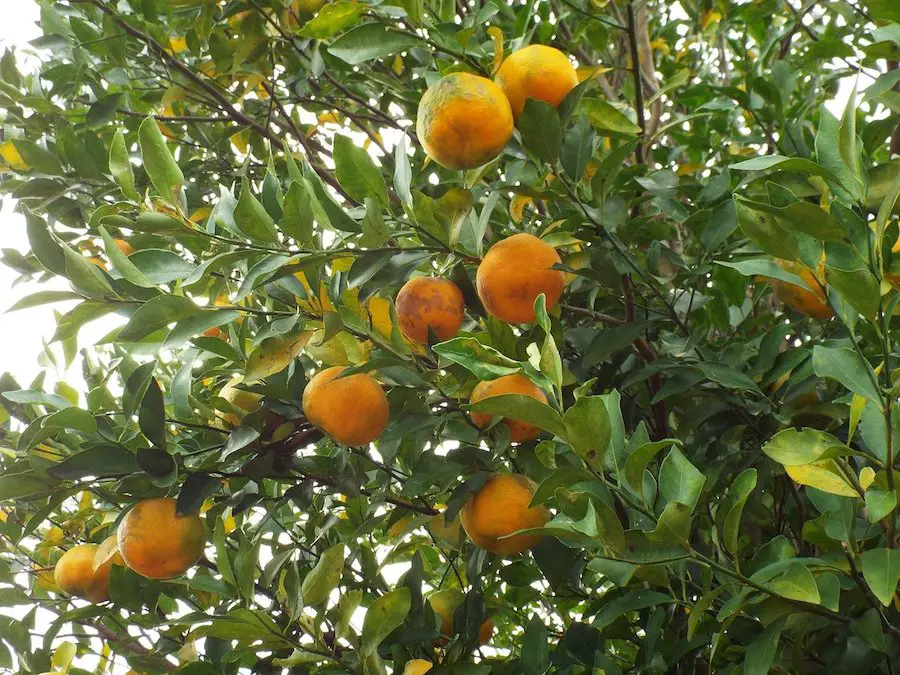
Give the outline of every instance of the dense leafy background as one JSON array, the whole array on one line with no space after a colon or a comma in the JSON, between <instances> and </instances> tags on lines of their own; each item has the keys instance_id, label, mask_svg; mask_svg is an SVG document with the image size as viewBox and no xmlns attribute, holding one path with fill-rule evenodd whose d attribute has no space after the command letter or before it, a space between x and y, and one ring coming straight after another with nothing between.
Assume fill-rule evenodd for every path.
<instances>
[{"instance_id":1,"label":"dense leafy background","mask_svg":"<svg viewBox=\"0 0 900 675\"><path fill-rule=\"evenodd\" d=\"M0 615L0 668L22 671L132 669L138 672L400 672L407 658L432 658L436 619L421 598L431 588L459 586L467 592L459 636L439 651L445 672L474 673L893 673L900 663L894 440L899 430L892 324L899 293L887 282L898 225L891 211L900 182L870 180L870 169L886 160L900 113L899 75L884 64L900 58L900 11L893 0L644 1L338 0L317 11L303 0L43 0L40 72L27 72L11 51L0 58L2 190L26 213L31 254L4 249L2 261L28 279L68 278L72 290L36 293L18 307L69 301L58 318L56 359L81 360L87 390L0 378L0 606L28 610L22 622ZM413 130L417 103L427 86L454 69L490 74L507 52L529 43L555 44L576 59L585 82L558 109L531 105L499 160L464 174L427 163ZM204 560L186 577L159 583L114 567L110 603L93 606L55 592L48 570L66 547L108 537L125 507L142 497L176 495L185 510L203 509L210 545ZM533 326L512 327L484 316L471 285L479 258L490 244L521 230L536 233L559 248L572 277L561 304ZM537 497L556 512L542 543L529 554L503 560L433 532L437 507L454 514L491 469L519 470L541 484ZM298 402L308 375L323 362L370 369L389 390L391 425L372 449L338 448L305 423ZM393 327L391 297L416 270L451 276L465 291L469 316L460 337L430 349L411 349ZM548 430L538 442L511 447L501 425L481 434L468 423L464 407L475 382L523 368L551 394L549 407L517 411ZM773 264L776 256L816 266L823 254L834 319L814 321L776 303L766 278L796 279ZM234 409L217 394L236 373L264 398L264 407L229 432L217 419ZM860 71L878 79L837 118L821 104ZM78 343L81 325L114 314L122 324L94 346ZM488 647L474 649L474 637L486 613L498 628ZM113 240L126 239L138 252L121 255ZM876 220L875 185L886 198ZM2 330L17 330L12 312Z\"/></svg>"}]
</instances>

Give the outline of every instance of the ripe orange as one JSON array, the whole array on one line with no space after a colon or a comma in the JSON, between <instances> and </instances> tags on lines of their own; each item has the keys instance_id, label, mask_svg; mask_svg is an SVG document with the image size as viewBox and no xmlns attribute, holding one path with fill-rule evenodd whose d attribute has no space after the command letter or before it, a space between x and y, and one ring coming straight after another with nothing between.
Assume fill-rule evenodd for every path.
<instances>
[{"instance_id":1,"label":"ripe orange","mask_svg":"<svg viewBox=\"0 0 900 675\"><path fill-rule=\"evenodd\" d=\"M98 548L98 544L82 544L75 546L64 553L55 566L54 577L56 584L65 592L75 596L87 598L94 602L101 602L106 599L107 590L104 584L96 583L93 565L95 554Z\"/></svg>"},{"instance_id":2,"label":"ripe orange","mask_svg":"<svg viewBox=\"0 0 900 675\"><path fill-rule=\"evenodd\" d=\"M812 290L807 290L794 284L774 279L769 280L775 294L781 302L799 312L815 318L823 319L833 317L833 311L828 303L826 294L817 279L824 279L824 264L820 264L816 274L800 263L784 260L776 260L777 264L787 271L801 277Z\"/></svg>"},{"instance_id":3,"label":"ripe orange","mask_svg":"<svg viewBox=\"0 0 900 675\"><path fill-rule=\"evenodd\" d=\"M176 515L176 500L171 498L150 498L137 503L127 514L120 523L117 533L118 548L126 565L138 574L150 579L167 579L181 575L196 563L202 556L205 544L205 533L201 517L196 514L181 516Z\"/></svg>"},{"instance_id":4,"label":"ripe orange","mask_svg":"<svg viewBox=\"0 0 900 675\"><path fill-rule=\"evenodd\" d=\"M368 373L360 373L338 378L345 368L340 365L322 370L310 380L302 394L302 408L307 419L338 443L349 446L366 445L379 437L387 425L389 417L389 405L382 386Z\"/></svg>"},{"instance_id":5,"label":"ripe orange","mask_svg":"<svg viewBox=\"0 0 900 675\"><path fill-rule=\"evenodd\" d=\"M500 88L489 79L462 72L448 74L427 90L420 101L417 114L417 134L428 155L444 167L455 170L477 168L496 158L513 134L513 118L509 103Z\"/></svg>"},{"instance_id":6,"label":"ripe orange","mask_svg":"<svg viewBox=\"0 0 900 675\"><path fill-rule=\"evenodd\" d=\"M534 302L542 292L545 296L548 311L558 302L565 286L565 276L562 270L552 269L554 265L562 263L560 257L553 247L532 235L519 233L502 240L492 246L485 255L477 270L476 285L478 295L488 313L508 323L530 323L535 320Z\"/></svg>"},{"instance_id":7,"label":"ripe orange","mask_svg":"<svg viewBox=\"0 0 900 675\"><path fill-rule=\"evenodd\" d=\"M513 555L530 549L540 541L541 536L524 534L503 538L521 529L541 527L550 519L550 511L544 506L528 507L536 489L535 483L525 476L517 474L497 473L488 478L487 482L474 495L461 511L461 521L468 536L476 546L499 555Z\"/></svg>"},{"instance_id":8,"label":"ripe orange","mask_svg":"<svg viewBox=\"0 0 900 675\"><path fill-rule=\"evenodd\" d=\"M534 98L545 102L557 108L564 98L579 82L576 70L565 54L554 48L543 45L530 45L514 52L506 58L494 78L509 101L515 119L522 113L527 98Z\"/></svg>"},{"instance_id":9,"label":"ripe orange","mask_svg":"<svg viewBox=\"0 0 900 675\"><path fill-rule=\"evenodd\" d=\"M134 247L124 239L115 239L113 242L117 249L126 256L129 256L135 252Z\"/></svg>"},{"instance_id":10,"label":"ripe orange","mask_svg":"<svg viewBox=\"0 0 900 675\"><path fill-rule=\"evenodd\" d=\"M109 576L113 565L125 566L124 560L118 550L117 537L115 534L108 537L97 549L92 564L94 579L91 589L91 594L87 597L93 602L100 602L108 599Z\"/></svg>"},{"instance_id":11,"label":"ripe orange","mask_svg":"<svg viewBox=\"0 0 900 675\"><path fill-rule=\"evenodd\" d=\"M450 588L437 591L428 596L427 601L441 620L440 632L451 637L457 634L455 626L454 614L456 610L465 600L465 596L461 590L456 588ZM488 618L480 625L478 636L478 645L484 645L489 641L493 633L494 625L492 618Z\"/></svg>"},{"instance_id":12,"label":"ripe orange","mask_svg":"<svg viewBox=\"0 0 900 675\"><path fill-rule=\"evenodd\" d=\"M498 395L515 394L527 396L543 403L547 403L547 398L543 391L528 378L523 375L515 373L492 380L479 382L474 388L470 397L470 403L476 403L483 399ZM541 431L540 427L524 422L504 417L503 421L509 428L511 442L523 442L531 440L538 436ZM486 413L472 412L471 417L473 422L482 429L492 420L492 415Z\"/></svg>"},{"instance_id":13,"label":"ripe orange","mask_svg":"<svg viewBox=\"0 0 900 675\"><path fill-rule=\"evenodd\" d=\"M450 280L430 277L417 277L408 281L400 290L395 301L396 314L400 330L408 339L423 344L427 344L429 328L440 341L448 340L456 335L462 324L464 317L464 302L462 293L457 285Z\"/></svg>"}]
</instances>

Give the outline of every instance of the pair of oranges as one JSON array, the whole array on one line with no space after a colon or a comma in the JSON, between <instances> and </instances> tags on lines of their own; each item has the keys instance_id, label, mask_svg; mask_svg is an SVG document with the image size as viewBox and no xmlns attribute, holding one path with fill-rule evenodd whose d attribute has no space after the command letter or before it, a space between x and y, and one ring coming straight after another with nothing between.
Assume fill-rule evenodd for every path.
<instances>
[{"instance_id":1,"label":"pair of oranges","mask_svg":"<svg viewBox=\"0 0 900 675\"><path fill-rule=\"evenodd\" d=\"M482 166L497 157L512 135L514 123L521 114L528 98L533 98L557 107L578 82L577 72L564 53L554 48L542 45L532 45L513 52L498 69L494 81L470 73L458 72L447 75L427 90L420 101L417 116L417 134L428 155L445 168L459 170Z\"/></svg>"}]
</instances>

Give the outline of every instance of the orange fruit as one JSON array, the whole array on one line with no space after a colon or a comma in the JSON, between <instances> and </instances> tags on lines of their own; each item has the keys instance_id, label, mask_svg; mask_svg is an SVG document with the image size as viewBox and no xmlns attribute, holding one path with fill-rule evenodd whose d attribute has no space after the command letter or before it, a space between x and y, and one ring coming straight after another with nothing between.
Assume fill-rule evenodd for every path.
<instances>
[{"instance_id":1,"label":"orange fruit","mask_svg":"<svg viewBox=\"0 0 900 675\"><path fill-rule=\"evenodd\" d=\"M797 262L783 260L776 260L777 264L787 271L801 277L812 290L808 290L787 282L771 278L769 281L777 298L784 304L798 312L805 314L814 318L825 319L833 316L833 311L828 303L826 294L817 279L824 279L824 264L820 263L819 268L816 275L807 267Z\"/></svg>"},{"instance_id":2,"label":"orange fruit","mask_svg":"<svg viewBox=\"0 0 900 675\"><path fill-rule=\"evenodd\" d=\"M456 588L450 588L437 591L428 596L427 601L441 621L440 632L451 637L457 634L454 618L455 611L465 600L465 596L461 590ZM492 618L488 618L480 625L478 636L478 645L484 645L489 641L493 633L494 625Z\"/></svg>"},{"instance_id":3,"label":"orange fruit","mask_svg":"<svg viewBox=\"0 0 900 675\"><path fill-rule=\"evenodd\" d=\"M476 403L483 399L500 395L516 394L530 397L543 403L547 403L547 398L543 391L528 378L518 373L514 373L491 380L479 382L474 388L470 397L470 403ZM523 442L531 440L538 436L542 430L538 427L526 422L503 417L503 421L509 428L511 442ZM481 428L485 427L493 417L488 413L472 412L471 417L473 422Z\"/></svg>"},{"instance_id":4,"label":"orange fruit","mask_svg":"<svg viewBox=\"0 0 900 675\"><path fill-rule=\"evenodd\" d=\"M535 320L534 302L541 293L545 294L547 310L551 309L558 302L565 286L565 273L552 267L561 263L560 257L553 247L532 235L520 233L503 239L490 248L479 265L476 276L476 287L478 295L488 313L508 323L530 323Z\"/></svg>"},{"instance_id":5,"label":"orange fruit","mask_svg":"<svg viewBox=\"0 0 900 675\"><path fill-rule=\"evenodd\" d=\"M214 337L222 339L226 339L227 337L220 327L212 327L203 332L202 336L210 337Z\"/></svg>"},{"instance_id":6,"label":"orange fruit","mask_svg":"<svg viewBox=\"0 0 900 675\"><path fill-rule=\"evenodd\" d=\"M205 547L205 533L201 517L196 514L176 516L176 500L172 498L150 498L137 503L127 514L120 523L117 533L118 548L126 565L138 574L150 579L168 579L181 575L196 563L202 555Z\"/></svg>"},{"instance_id":7,"label":"orange fruit","mask_svg":"<svg viewBox=\"0 0 900 675\"><path fill-rule=\"evenodd\" d=\"M348 446L366 445L379 437L387 425L389 417L388 401L380 384L368 373L359 373L343 377L338 376L346 369L342 366L335 366L321 371L310 380L302 394L302 408L307 419L335 441Z\"/></svg>"},{"instance_id":8,"label":"orange fruit","mask_svg":"<svg viewBox=\"0 0 900 675\"><path fill-rule=\"evenodd\" d=\"M528 507L536 489L535 483L523 475L504 473L495 473L484 484L461 510L461 522L470 540L478 547L499 555L513 555L530 549L540 541L541 535L522 534L503 538L521 529L541 527L550 519L550 511L544 506Z\"/></svg>"},{"instance_id":9,"label":"orange fruit","mask_svg":"<svg viewBox=\"0 0 900 675\"><path fill-rule=\"evenodd\" d=\"M106 599L104 589L95 584L93 563L98 544L81 544L75 546L64 553L57 563L54 570L54 578L56 583L62 590L71 595L87 598L99 597L100 599L91 601L98 602Z\"/></svg>"},{"instance_id":10,"label":"orange fruit","mask_svg":"<svg viewBox=\"0 0 900 675\"><path fill-rule=\"evenodd\" d=\"M513 118L509 103L500 88L490 79L458 71L444 77L426 91L419 103L417 115L417 135L428 155L445 168L457 170L475 168L483 165L497 157L513 134Z\"/></svg>"},{"instance_id":11,"label":"orange fruit","mask_svg":"<svg viewBox=\"0 0 900 675\"><path fill-rule=\"evenodd\" d=\"M449 340L457 334L463 322L465 308L462 293L457 285L450 280L430 277L417 277L408 281L400 290L395 301L396 314L400 330L406 338L421 344L428 344L429 327L440 341Z\"/></svg>"},{"instance_id":12,"label":"orange fruit","mask_svg":"<svg viewBox=\"0 0 900 675\"><path fill-rule=\"evenodd\" d=\"M129 256L135 252L134 247L124 239L115 239L113 242L116 247L120 252L126 256Z\"/></svg>"},{"instance_id":13,"label":"orange fruit","mask_svg":"<svg viewBox=\"0 0 900 675\"><path fill-rule=\"evenodd\" d=\"M576 70L565 54L555 48L542 45L531 45L515 51L505 59L495 76L495 80L509 101L513 115L517 119L523 110L526 99L531 98L543 101L557 108L566 96L579 82Z\"/></svg>"}]
</instances>

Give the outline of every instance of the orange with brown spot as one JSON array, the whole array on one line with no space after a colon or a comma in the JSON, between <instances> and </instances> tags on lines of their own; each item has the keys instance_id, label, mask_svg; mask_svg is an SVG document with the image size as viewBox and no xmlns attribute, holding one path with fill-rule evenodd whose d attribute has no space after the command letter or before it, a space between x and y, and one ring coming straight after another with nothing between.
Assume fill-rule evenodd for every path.
<instances>
[{"instance_id":1,"label":"orange with brown spot","mask_svg":"<svg viewBox=\"0 0 900 675\"><path fill-rule=\"evenodd\" d=\"M513 130L513 117L508 100L499 87L491 80L468 73L460 72L447 75L426 91L419 103L417 115L417 135L428 155L445 168L457 170L476 168L485 164L497 157L511 137Z\"/></svg>"},{"instance_id":2,"label":"orange with brown spot","mask_svg":"<svg viewBox=\"0 0 900 675\"><path fill-rule=\"evenodd\" d=\"M389 405L381 385L368 373L358 373L344 377L338 377L346 368L342 366L335 366L321 371L310 380L302 394L302 408L307 419L335 441L348 446L366 445L379 437L387 425L389 417Z\"/></svg>"},{"instance_id":3,"label":"orange with brown spot","mask_svg":"<svg viewBox=\"0 0 900 675\"><path fill-rule=\"evenodd\" d=\"M194 565L202 556L205 545L205 533L201 517L196 514L180 516L176 514L176 500L171 498L150 498L137 503L127 514L120 523L117 533L118 548L126 565L139 575L153 579L168 579L181 575Z\"/></svg>"},{"instance_id":4,"label":"orange with brown spot","mask_svg":"<svg viewBox=\"0 0 900 675\"><path fill-rule=\"evenodd\" d=\"M565 286L565 273L552 267L561 263L560 256L552 246L530 234L519 233L502 240L491 247L479 265L476 276L476 287L478 295L489 314L509 323L530 323L535 320L534 302L541 293L545 294L547 310L551 309L558 302Z\"/></svg>"},{"instance_id":5,"label":"orange with brown spot","mask_svg":"<svg viewBox=\"0 0 900 675\"><path fill-rule=\"evenodd\" d=\"M494 396L515 394L526 396L546 404L547 398L543 391L528 378L523 375L515 373L492 380L479 382L474 388L470 397L470 403L476 403L481 400ZM510 439L514 442L523 442L531 440L538 436L542 430L538 427L523 421L503 417L503 422L507 425L510 431ZM491 414L474 412L470 415L473 422L482 429L493 419Z\"/></svg>"},{"instance_id":6,"label":"orange with brown spot","mask_svg":"<svg viewBox=\"0 0 900 675\"><path fill-rule=\"evenodd\" d=\"M421 344L428 344L429 328L440 341L449 340L457 334L463 322L465 307L462 293L457 285L450 280L430 277L417 277L408 281L400 290L395 301L396 314L400 330L406 338Z\"/></svg>"},{"instance_id":7,"label":"orange with brown spot","mask_svg":"<svg viewBox=\"0 0 900 675\"><path fill-rule=\"evenodd\" d=\"M543 45L530 45L514 52L507 57L496 74L495 80L509 101L514 118L518 119L524 108L526 99L533 98L547 103L554 107L558 107L564 98L579 82L576 70L565 54L554 48Z\"/></svg>"}]
</instances>

